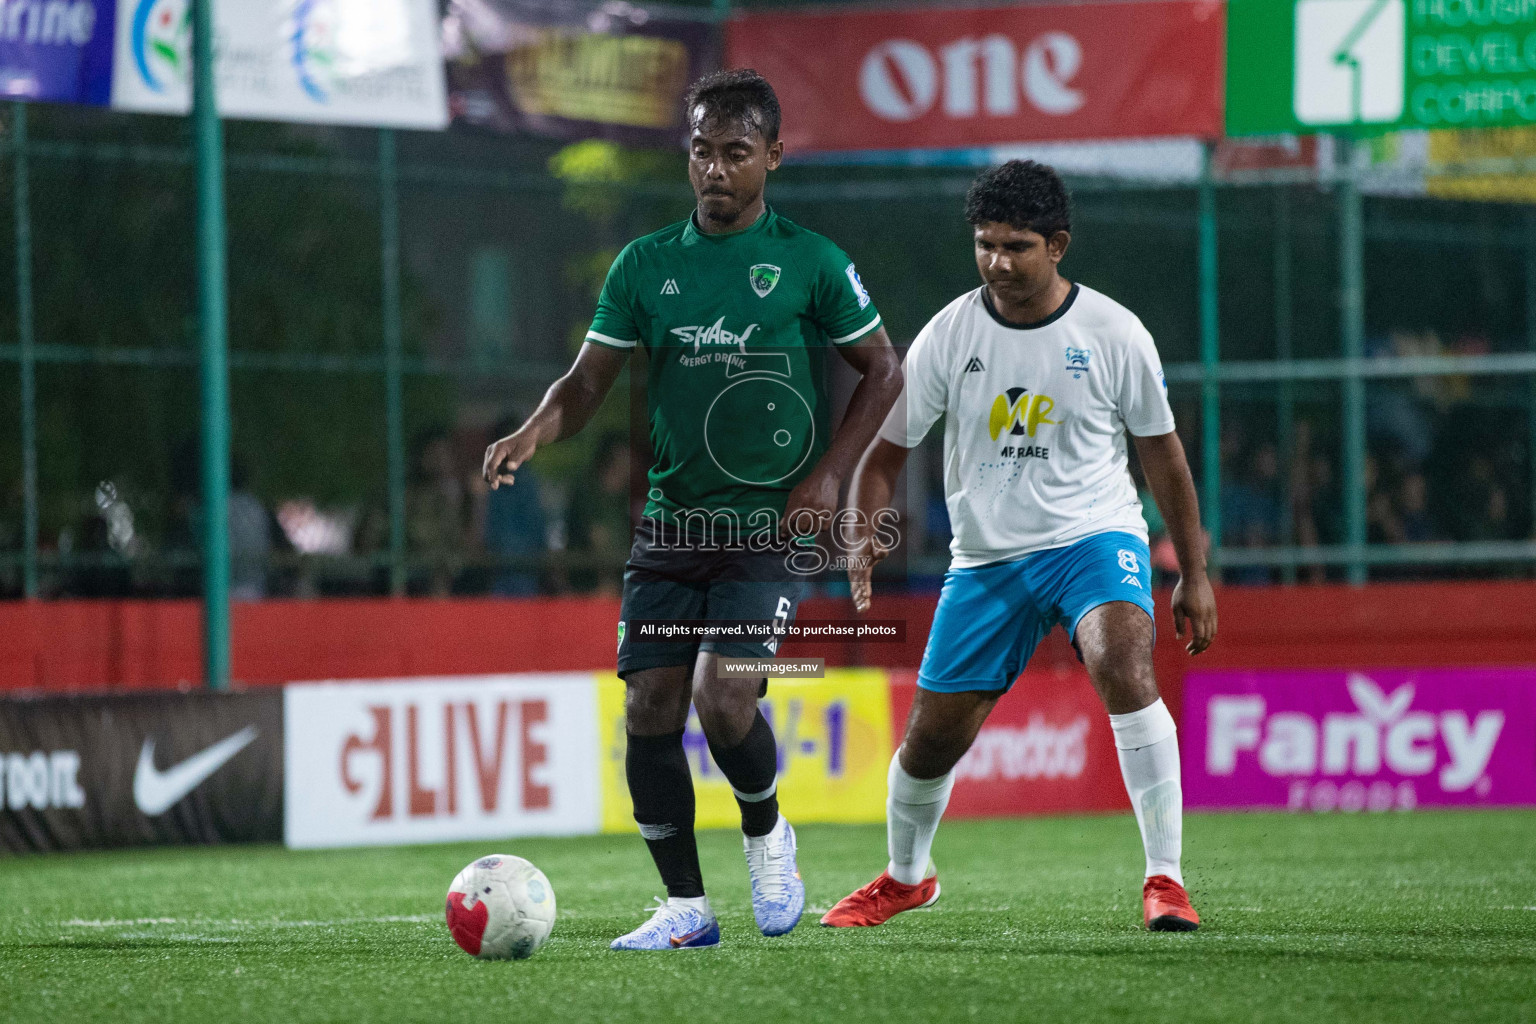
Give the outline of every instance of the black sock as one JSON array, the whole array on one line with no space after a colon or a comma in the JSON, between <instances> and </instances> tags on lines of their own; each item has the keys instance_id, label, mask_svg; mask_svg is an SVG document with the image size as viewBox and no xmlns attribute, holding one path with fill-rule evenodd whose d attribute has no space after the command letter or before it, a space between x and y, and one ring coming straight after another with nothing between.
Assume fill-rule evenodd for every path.
<instances>
[{"instance_id":1,"label":"black sock","mask_svg":"<svg viewBox=\"0 0 1536 1024\"><path fill-rule=\"evenodd\" d=\"M683 731L658 736L627 735L626 774L636 820L670 897L695 898L703 896L702 879L694 831L695 799L690 771L682 743Z\"/></svg>"},{"instance_id":2,"label":"black sock","mask_svg":"<svg viewBox=\"0 0 1536 1024\"><path fill-rule=\"evenodd\" d=\"M778 822L779 810L776 792L777 750L772 730L759 709L754 721L744 740L734 748L723 749L710 740L709 747L712 756L736 793L757 794L773 788L771 795L759 800L749 801L736 796L741 811L743 832L750 837L766 836Z\"/></svg>"}]
</instances>

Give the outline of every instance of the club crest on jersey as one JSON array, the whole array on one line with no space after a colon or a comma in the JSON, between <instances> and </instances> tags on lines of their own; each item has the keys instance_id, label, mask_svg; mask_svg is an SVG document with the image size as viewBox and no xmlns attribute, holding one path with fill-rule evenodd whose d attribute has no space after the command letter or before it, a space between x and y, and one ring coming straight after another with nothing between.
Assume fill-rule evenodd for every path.
<instances>
[{"instance_id":1,"label":"club crest on jersey","mask_svg":"<svg viewBox=\"0 0 1536 1024\"><path fill-rule=\"evenodd\" d=\"M679 338L684 345L691 344L696 356L702 346L736 346L742 353L746 352L746 341L760 325L754 323L750 325L739 335L723 328L723 316L712 325L673 328L670 332Z\"/></svg>"},{"instance_id":2,"label":"club crest on jersey","mask_svg":"<svg viewBox=\"0 0 1536 1024\"><path fill-rule=\"evenodd\" d=\"M782 272L780 267L767 264L758 264L749 268L749 281L753 290L760 298L764 298L773 291L780 279Z\"/></svg>"},{"instance_id":3,"label":"club crest on jersey","mask_svg":"<svg viewBox=\"0 0 1536 1024\"><path fill-rule=\"evenodd\" d=\"M1091 357L1091 351L1068 346L1065 351L1066 359L1066 369L1072 373L1074 379L1080 379L1084 373L1088 371Z\"/></svg>"},{"instance_id":4,"label":"club crest on jersey","mask_svg":"<svg viewBox=\"0 0 1536 1024\"><path fill-rule=\"evenodd\" d=\"M991 438L995 441L1005 432L1011 435L1034 437L1040 424L1055 425L1058 421L1047 418L1054 408L1054 401L1051 397L1040 394L1030 394L1026 388L1010 388L1007 392L996 396L989 416L988 427Z\"/></svg>"}]
</instances>

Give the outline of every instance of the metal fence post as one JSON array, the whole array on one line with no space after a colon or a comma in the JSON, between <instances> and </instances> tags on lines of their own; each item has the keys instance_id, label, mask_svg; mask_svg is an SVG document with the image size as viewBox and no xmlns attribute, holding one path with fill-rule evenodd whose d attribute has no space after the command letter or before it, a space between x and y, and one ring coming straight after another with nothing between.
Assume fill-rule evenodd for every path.
<instances>
[{"instance_id":1,"label":"metal fence post","mask_svg":"<svg viewBox=\"0 0 1536 1024\"><path fill-rule=\"evenodd\" d=\"M1291 219L1290 197L1284 185L1275 186L1273 284L1275 292L1275 333L1277 362L1289 364L1293 357L1293 319ZM1295 418L1295 383L1288 378L1280 381L1277 402L1277 445L1281 474L1279 482L1280 518L1279 543L1287 548L1294 544L1295 528L1293 479ZM1295 562L1289 562L1281 569L1282 581L1288 584L1296 582L1297 570Z\"/></svg>"},{"instance_id":2,"label":"metal fence post","mask_svg":"<svg viewBox=\"0 0 1536 1024\"><path fill-rule=\"evenodd\" d=\"M13 118L12 130L14 189L13 198L15 227L17 310L19 354L23 511L23 590L25 598L34 599L39 595L38 549L39 507L37 455L36 367L29 167L27 148L28 144L27 104L17 101L12 104Z\"/></svg>"},{"instance_id":3,"label":"metal fence post","mask_svg":"<svg viewBox=\"0 0 1536 1024\"><path fill-rule=\"evenodd\" d=\"M398 205L398 177L396 136L392 129L384 128L379 131L378 169L382 279L382 309L386 402L387 484L389 535L390 594L402 597L406 586L406 531L401 302Z\"/></svg>"},{"instance_id":4,"label":"metal fence post","mask_svg":"<svg viewBox=\"0 0 1536 1024\"><path fill-rule=\"evenodd\" d=\"M1347 573L1349 582L1360 585L1367 580L1367 566L1362 553L1367 540L1366 445L1366 402L1363 370L1365 322L1364 291L1363 207L1354 161L1355 148L1349 138L1338 135L1338 196L1340 231L1340 303L1342 355L1352 362L1343 381L1343 494L1345 506L1345 541L1351 555Z\"/></svg>"},{"instance_id":5,"label":"metal fence post","mask_svg":"<svg viewBox=\"0 0 1536 1024\"><path fill-rule=\"evenodd\" d=\"M1526 301L1525 312L1527 343L1532 352L1536 352L1536 211L1527 210L1525 214L1525 239L1524 256ZM1536 539L1536 373L1529 381L1528 438L1529 506L1532 518L1531 535Z\"/></svg>"},{"instance_id":6,"label":"metal fence post","mask_svg":"<svg viewBox=\"0 0 1536 1024\"><path fill-rule=\"evenodd\" d=\"M1219 562L1222 534L1220 442L1220 386L1217 374L1219 359L1219 272L1216 194L1213 163L1214 143L1207 142L1204 149L1198 199L1198 241L1202 419L1202 499L1210 542L1212 560Z\"/></svg>"},{"instance_id":7,"label":"metal fence post","mask_svg":"<svg viewBox=\"0 0 1536 1024\"><path fill-rule=\"evenodd\" d=\"M216 104L212 38L214 0L193 0L193 123L196 141L198 306L201 351L201 456L203 511L204 655L206 684L213 689L226 689L230 680L230 582L228 514L230 421L227 346L226 239L222 126Z\"/></svg>"}]
</instances>

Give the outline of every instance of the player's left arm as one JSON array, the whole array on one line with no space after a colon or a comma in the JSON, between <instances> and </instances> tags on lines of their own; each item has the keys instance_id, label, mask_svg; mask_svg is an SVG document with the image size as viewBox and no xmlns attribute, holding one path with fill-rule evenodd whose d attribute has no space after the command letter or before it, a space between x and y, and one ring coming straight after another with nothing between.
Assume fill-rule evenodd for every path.
<instances>
[{"instance_id":1,"label":"player's left arm","mask_svg":"<svg viewBox=\"0 0 1536 1024\"><path fill-rule=\"evenodd\" d=\"M1133 437L1147 482L1165 522L1179 561L1180 579L1174 590L1172 605L1177 637L1183 638L1187 623L1190 633L1187 649L1193 656L1208 648L1216 635L1217 613L1214 592L1206 572L1205 541L1200 522L1197 493L1182 444L1175 431L1159 435Z\"/></svg>"},{"instance_id":2,"label":"player's left arm","mask_svg":"<svg viewBox=\"0 0 1536 1024\"><path fill-rule=\"evenodd\" d=\"M900 362L882 325L867 333L855 343L835 346L841 357L861 375L842 420L835 432L826 451L810 472L791 492L786 503L784 522L785 531L800 536L818 532L831 524L842 483L873 439L901 391L902 377Z\"/></svg>"},{"instance_id":3,"label":"player's left arm","mask_svg":"<svg viewBox=\"0 0 1536 1024\"><path fill-rule=\"evenodd\" d=\"M1217 623L1215 596L1206 571L1205 540L1200 521L1197 494L1182 444L1175 431L1173 414L1168 401L1166 382L1155 343L1143 324L1134 318L1127 330L1123 362L1117 360L1118 378L1116 382L1118 413L1132 436L1157 507L1162 514L1180 565L1180 579L1174 590L1172 604L1176 635L1183 639L1187 625L1191 634L1186 648L1192 656L1203 652L1215 638Z\"/></svg>"}]
</instances>

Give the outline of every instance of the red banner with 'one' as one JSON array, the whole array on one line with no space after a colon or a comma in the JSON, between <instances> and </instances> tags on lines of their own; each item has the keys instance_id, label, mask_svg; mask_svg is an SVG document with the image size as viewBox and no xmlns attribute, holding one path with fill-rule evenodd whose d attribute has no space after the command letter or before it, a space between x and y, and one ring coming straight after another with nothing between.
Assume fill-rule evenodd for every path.
<instances>
[{"instance_id":1,"label":"red banner with 'one'","mask_svg":"<svg viewBox=\"0 0 1536 1024\"><path fill-rule=\"evenodd\" d=\"M728 23L727 65L756 68L774 84L784 111L783 137L790 151L828 151L969 148L1038 141L1181 136L1219 137L1222 129L1225 9L1221 0L1143 2L884 11L867 13L745 15Z\"/></svg>"}]
</instances>

